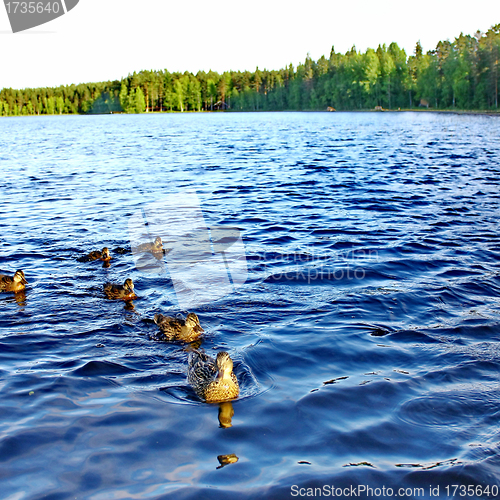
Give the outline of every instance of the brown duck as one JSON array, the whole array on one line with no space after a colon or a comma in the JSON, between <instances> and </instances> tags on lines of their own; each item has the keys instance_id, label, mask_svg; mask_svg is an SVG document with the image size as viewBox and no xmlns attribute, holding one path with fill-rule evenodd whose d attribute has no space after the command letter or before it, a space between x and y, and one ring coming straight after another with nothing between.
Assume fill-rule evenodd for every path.
<instances>
[{"instance_id":1,"label":"brown duck","mask_svg":"<svg viewBox=\"0 0 500 500\"><path fill-rule=\"evenodd\" d=\"M104 285L104 292L107 298L113 300L122 300L129 301L137 298L134 292L134 285L131 279L126 279L123 285L114 284L108 283Z\"/></svg>"},{"instance_id":2,"label":"brown duck","mask_svg":"<svg viewBox=\"0 0 500 500\"><path fill-rule=\"evenodd\" d=\"M27 283L24 273L21 269L15 272L13 277L5 275L0 275L0 292L12 292L16 293L24 290Z\"/></svg>"},{"instance_id":3,"label":"brown duck","mask_svg":"<svg viewBox=\"0 0 500 500\"><path fill-rule=\"evenodd\" d=\"M107 262L112 259L108 248L104 247L101 251L93 251L91 252L87 255L78 259L81 262L88 262L97 260L101 260L105 262Z\"/></svg>"},{"instance_id":4,"label":"brown duck","mask_svg":"<svg viewBox=\"0 0 500 500\"><path fill-rule=\"evenodd\" d=\"M227 352L219 352L215 360L204 353L199 351L194 351L189 354L188 363L188 380L199 397L203 399L208 403L228 401L236 398L239 394L239 387L237 379L233 371L233 362Z\"/></svg>"},{"instance_id":5,"label":"brown duck","mask_svg":"<svg viewBox=\"0 0 500 500\"><path fill-rule=\"evenodd\" d=\"M135 248L134 249L135 252L150 252L154 254L159 254L163 255L165 252L163 248L163 244L161 238L159 236L155 238L154 243L144 243Z\"/></svg>"},{"instance_id":6,"label":"brown duck","mask_svg":"<svg viewBox=\"0 0 500 500\"><path fill-rule=\"evenodd\" d=\"M162 340L191 342L198 339L200 335L204 330L201 326L198 316L194 313L188 313L186 318L176 318L165 316L161 314L156 314L154 317L154 321L158 326L162 335Z\"/></svg>"}]
</instances>

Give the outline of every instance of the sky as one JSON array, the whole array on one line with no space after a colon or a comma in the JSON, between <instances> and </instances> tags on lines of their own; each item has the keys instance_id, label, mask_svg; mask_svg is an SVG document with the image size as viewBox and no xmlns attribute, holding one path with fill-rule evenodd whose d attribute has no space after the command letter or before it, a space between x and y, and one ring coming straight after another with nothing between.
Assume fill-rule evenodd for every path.
<instances>
[{"instance_id":1,"label":"sky","mask_svg":"<svg viewBox=\"0 0 500 500\"><path fill-rule=\"evenodd\" d=\"M477 0L465 3L447 0L421 0L414 2L399 0L309 0L302 2L275 0L243 2L216 0L210 2L194 0L188 2L167 0L80 0L77 6L59 18L30 30L13 34L4 8L0 4L0 87L24 88L62 85L119 79L135 71L167 69L171 71L216 71L235 70L278 69L303 62L308 52L315 61L324 54L327 58L333 45L336 51L344 53L354 45L361 51L394 41L410 55L414 52L416 42L420 40L425 51L435 48L439 40L453 39L461 33L473 35L478 29L485 32L493 25L500 23L500 0Z\"/></svg>"}]
</instances>

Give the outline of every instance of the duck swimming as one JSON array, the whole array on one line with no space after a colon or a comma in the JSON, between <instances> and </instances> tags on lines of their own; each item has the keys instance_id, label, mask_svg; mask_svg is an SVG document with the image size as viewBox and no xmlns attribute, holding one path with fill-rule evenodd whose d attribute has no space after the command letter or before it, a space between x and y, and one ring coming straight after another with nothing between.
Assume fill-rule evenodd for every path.
<instances>
[{"instance_id":1,"label":"duck swimming","mask_svg":"<svg viewBox=\"0 0 500 500\"><path fill-rule=\"evenodd\" d=\"M228 353L223 351L218 353L216 360L199 351L194 351L189 354L188 363L188 381L192 386L199 397L203 399L208 403L222 402L231 400L237 397L239 393L239 387L237 379L233 371L233 362Z\"/></svg>"},{"instance_id":2,"label":"duck swimming","mask_svg":"<svg viewBox=\"0 0 500 500\"><path fill-rule=\"evenodd\" d=\"M191 342L197 339L204 330L200 324L198 316L194 313L188 313L186 319L169 317L161 314L156 314L154 317L154 321L159 327L162 336L162 340L177 341Z\"/></svg>"},{"instance_id":3,"label":"duck swimming","mask_svg":"<svg viewBox=\"0 0 500 500\"><path fill-rule=\"evenodd\" d=\"M143 243L133 249L137 252L150 252L154 254L159 254L163 255L165 252L163 248L163 244L161 238L159 236L155 238L154 243Z\"/></svg>"},{"instance_id":4,"label":"duck swimming","mask_svg":"<svg viewBox=\"0 0 500 500\"><path fill-rule=\"evenodd\" d=\"M101 260L105 262L107 262L112 259L108 248L104 247L101 251L93 251L91 252L87 255L78 259L78 261L83 262L88 262L97 260Z\"/></svg>"},{"instance_id":5,"label":"duck swimming","mask_svg":"<svg viewBox=\"0 0 500 500\"><path fill-rule=\"evenodd\" d=\"M137 298L134 292L134 285L131 279L126 279L123 285L114 284L108 283L104 285L104 292L107 298L113 300L122 300L129 301Z\"/></svg>"},{"instance_id":6,"label":"duck swimming","mask_svg":"<svg viewBox=\"0 0 500 500\"><path fill-rule=\"evenodd\" d=\"M12 292L16 293L24 290L27 283L23 270L19 270L15 272L13 277L5 275L0 275L0 292Z\"/></svg>"}]
</instances>

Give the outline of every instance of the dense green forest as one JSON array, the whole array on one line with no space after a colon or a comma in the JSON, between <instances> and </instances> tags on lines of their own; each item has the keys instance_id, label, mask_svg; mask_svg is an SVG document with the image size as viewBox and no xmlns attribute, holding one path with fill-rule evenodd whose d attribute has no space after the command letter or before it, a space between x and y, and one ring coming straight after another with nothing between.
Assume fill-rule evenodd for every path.
<instances>
[{"instance_id":1,"label":"dense green forest","mask_svg":"<svg viewBox=\"0 0 500 500\"><path fill-rule=\"evenodd\" d=\"M373 109L377 106L387 109L426 107L434 109L497 110L499 98L500 23L483 33L478 31L474 36L462 34L452 42L448 41L439 42L436 48L424 54L419 41L412 56L408 56L396 43L360 52L354 47L344 55L332 49L328 58L324 56L314 62L308 55L304 63L295 68L291 65L281 70L227 71L222 74L200 71L195 75L191 73L171 73L167 71L141 71L118 81L19 90L3 88L0 92L0 116L125 112L130 113L176 111L225 110L246 111L275 110L326 110L328 106L340 110L354 110Z\"/></svg>"}]
</instances>

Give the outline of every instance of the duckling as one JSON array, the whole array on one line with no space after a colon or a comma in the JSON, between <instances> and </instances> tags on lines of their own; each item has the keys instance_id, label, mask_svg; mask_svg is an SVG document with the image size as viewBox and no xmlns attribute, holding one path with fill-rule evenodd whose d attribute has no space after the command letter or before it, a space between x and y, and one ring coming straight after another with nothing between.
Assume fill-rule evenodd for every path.
<instances>
[{"instance_id":1,"label":"duckling","mask_svg":"<svg viewBox=\"0 0 500 500\"><path fill-rule=\"evenodd\" d=\"M97 251L93 251L91 252L87 255L78 259L79 262L88 262L97 260L101 260L105 262L107 262L112 259L108 248L104 247L101 252Z\"/></svg>"},{"instance_id":2,"label":"duckling","mask_svg":"<svg viewBox=\"0 0 500 500\"><path fill-rule=\"evenodd\" d=\"M188 363L188 381L193 387L197 395L209 403L228 401L237 397L239 393L239 387L237 379L233 371L233 362L227 352L219 352L215 360L204 353L197 351L193 351L189 354Z\"/></svg>"},{"instance_id":3,"label":"duckling","mask_svg":"<svg viewBox=\"0 0 500 500\"><path fill-rule=\"evenodd\" d=\"M137 298L134 292L134 285L131 279L126 279L123 285L120 285L108 283L104 285L104 292L107 298L113 300L122 300L129 301Z\"/></svg>"},{"instance_id":4,"label":"duckling","mask_svg":"<svg viewBox=\"0 0 500 500\"><path fill-rule=\"evenodd\" d=\"M154 321L159 327L162 336L162 340L177 341L191 342L197 339L204 330L200 324L198 316L194 313L188 313L186 319L169 317L161 314L156 314L154 317Z\"/></svg>"},{"instance_id":5,"label":"duckling","mask_svg":"<svg viewBox=\"0 0 500 500\"><path fill-rule=\"evenodd\" d=\"M4 275L0 275L0 292L12 292L16 293L24 290L27 283L24 273L21 269L15 272L13 277L8 276Z\"/></svg>"},{"instance_id":6,"label":"duckling","mask_svg":"<svg viewBox=\"0 0 500 500\"><path fill-rule=\"evenodd\" d=\"M159 236L155 238L154 243L144 243L133 249L137 252L150 252L154 254L159 254L163 255L165 252L163 248L163 244L161 238Z\"/></svg>"}]
</instances>

